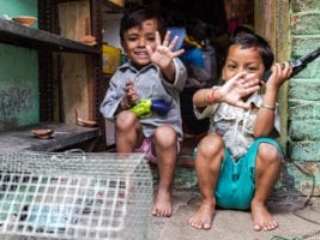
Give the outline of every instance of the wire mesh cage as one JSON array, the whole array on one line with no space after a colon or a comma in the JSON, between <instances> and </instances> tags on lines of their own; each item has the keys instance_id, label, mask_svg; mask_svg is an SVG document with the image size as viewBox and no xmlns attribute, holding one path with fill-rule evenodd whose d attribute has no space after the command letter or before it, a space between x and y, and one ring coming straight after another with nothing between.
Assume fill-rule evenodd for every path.
<instances>
[{"instance_id":1,"label":"wire mesh cage","mask_svg":"<svg viewBox=\"0 0 320 240\"><path fill-rule=\"evenodd\" d=\"M0 156L0 239L37 239L87 239L149 239L151 225L153 191L151 171L142 154L131 154L124 156L109 153L105 154L87 153L63 153L24 152Z\"/></svg>"}]
</instances>

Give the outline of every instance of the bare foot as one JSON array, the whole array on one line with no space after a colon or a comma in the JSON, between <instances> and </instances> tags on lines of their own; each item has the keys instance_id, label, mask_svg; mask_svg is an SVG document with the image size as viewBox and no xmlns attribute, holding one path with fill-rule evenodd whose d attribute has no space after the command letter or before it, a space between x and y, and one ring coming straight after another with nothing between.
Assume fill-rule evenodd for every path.
<instances>
[{"instance_id":1,"label":"bare foot","mask_svg":"<svg viewBox=\"0 0 320 240\"><path fill-rule=\"evenodd\" d=\"M193 227L199 229L203 229L207 230L211 228L214 214L215 212L215 205L212 201L208 202L210 201L206 202L202 202L198 210L195 215L191 218L190 217L189 224Z\"/></svg>"},{"instance_id":2,"label":"bare foot","mask_svg":"<svg viewBox=\"0 0 320 240\"><path fill-rule=\"evenodd\" d=\"M164 189L159 188L157 194L153 207L152 214L157 217L170 217L172 212L172 206L171 197L171 193Z\"/></svg>"},{"instance_id":3,"label":"bare foot","mask_svg":"<svg viewBox=\"0 0 320 240\"><path fill-rule=\"evenodd\" d=\"M253 229L256 231L261 231L261 230L265 231L269 231L274 229L278 227L278 223L275 221L273 217L267 209L267 208L264 203L252 203L251 206L251 213L253 221Z\"/></svg>"}]
</instances>

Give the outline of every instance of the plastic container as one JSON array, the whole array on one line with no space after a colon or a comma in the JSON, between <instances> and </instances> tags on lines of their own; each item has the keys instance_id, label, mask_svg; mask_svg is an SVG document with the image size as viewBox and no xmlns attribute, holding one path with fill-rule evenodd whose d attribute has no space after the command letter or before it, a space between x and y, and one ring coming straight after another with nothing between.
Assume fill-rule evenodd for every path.
<instances>
[{"instance_id":1,"label":"plastic container","mask_svg":"<svg viewBox=\"0 0 320 240\"><path fill-rule=\"evenodd\" d=\"M103 54L103 72L107 74L113 74L116 70L121 64L121 60L122 56L121 53L121 49L105 44L104 43L102 48Z\"/></svg>"}]
</instances>

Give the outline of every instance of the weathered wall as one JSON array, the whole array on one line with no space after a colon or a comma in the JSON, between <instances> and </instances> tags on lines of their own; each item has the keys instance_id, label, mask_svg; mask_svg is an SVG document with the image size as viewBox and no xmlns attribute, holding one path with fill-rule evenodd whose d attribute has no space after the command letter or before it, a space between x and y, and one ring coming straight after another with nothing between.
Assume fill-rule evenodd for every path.
<instances>
[{"instance_id":1,"label":"weathered wall","mask_svg":"<svg viewBox=\"0 0 320 240\"><path fill-rule=\"evenodd\" d=\"M320 196L320 134L319 126L320 120L320 58L312 63L302 72L283 85L279 94L278 102L280 103L281 125L281 133L280 142L287 156L315 176L315 187L313 195ZM320 46L320 0L255 0L255 31L266 38L272 47L278 62L298 58L304 55ZM287 186L289 178L295 189L307 195L311 193L312 185L312 179L292 164L287 163L283 169L285 177L283 179Z\"/></svg>"},{"instance_id":2,"label":"weathered wall","mask_svg":"<svg viewBox=\"0 0 320 240\"><path fill-rule=\"evenodd\" d=\"M288 138L289 154L294 161L300 164L314 174L316 179L316 186L314 194L320 196L320 113L320 58L309 64L309 66L299 74L290 80L289 85L288 97L289 111L289 134ZM320 46L320 1L316 0L292 0L290 4L290 14L291 56L293 58L298 58L312 51ZM296 183L300 185L299 187L308 194L310 190L310 178L295 178Z\"/></svg>"},{"instance_id":3,"label":"weathered wall","mask_svg":"<svg viewBox=\"0 0 320 240\"><path fill-rule=\"evenodd\" d=\"M38 65L37 51L0 43L0 131L7 130L22 126L34 124L39 121L39 110ZM19 15L26 15L37 16L37 1L33 0L0 0L0 16L7 15L11 17ZM37 27L36 23L33 27Z\"/></svg>"},{"instance_id":4,"label":"weathered wall","mask_svg":"<svg viewBox=\"0 0 320 240\"><path fill-rule=\"evenodd\" d=\"M39 93L38 88L38 78L36 66L37 66L37 56L33 51L26 49L21 49L8 45L0 44L0 130L6 130L30 124L38 123L39 102L38 97Z\"/></svg>"},{"instance_id":5,"label":"weathered wall","mask_svg":"<svg viewBox=\"0 0 320 240\"><path fill-rule=\"evenodd\" d=\"M254 0L255 12L255 17L254 22L255 32L260 35L267 39L273 50L277 62L285 61L289 58L290 54L290 37L289 39L290 33L288 30L289 28L289 7L288 0L279 0L275 1L269 0ZM284 151L287 152L288 120L287 122L288 116L288 94L288 85L286 82L281 88L278 96L279 107L281 118L281 133L279 141Z\"/></svg>"}]
</instances>

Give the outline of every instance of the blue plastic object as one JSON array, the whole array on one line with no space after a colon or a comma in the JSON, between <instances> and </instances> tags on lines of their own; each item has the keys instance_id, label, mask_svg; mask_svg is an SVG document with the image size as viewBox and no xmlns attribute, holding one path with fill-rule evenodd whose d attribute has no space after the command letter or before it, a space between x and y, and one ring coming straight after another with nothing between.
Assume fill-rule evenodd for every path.
<instances>
[{"instance_id":1,"label":"blue plastic object","mask_svg":"<svg viewBox=\"0 0 320 240\"><path fill-rule=\"evenodd\" d=\"M181 49L181 48L183 44L184 39L186 35L186 29L183 27L169 27L168 26L167 31L170 31L171 33L169 41L171 43L175 36L178 36L179 38L177 43L173 49L173 51L177 51L177 50Z\"/></svg>"}]
</instances>

